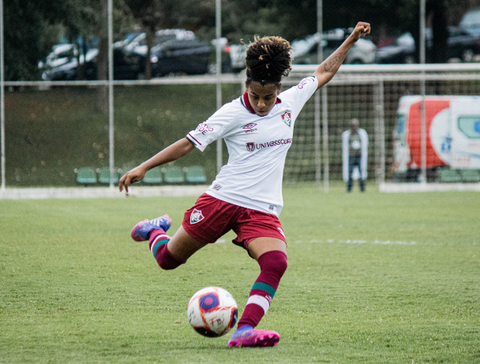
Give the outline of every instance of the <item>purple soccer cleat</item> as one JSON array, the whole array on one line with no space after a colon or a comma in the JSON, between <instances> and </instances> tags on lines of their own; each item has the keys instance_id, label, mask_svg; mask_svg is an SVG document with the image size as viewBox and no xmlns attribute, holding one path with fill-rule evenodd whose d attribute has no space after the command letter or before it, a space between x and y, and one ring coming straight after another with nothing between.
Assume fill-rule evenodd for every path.
<instances>
[{"instance_id":1,"label":"purple soccer cleat","mask_svg":"<svg viewBox=\"0 0 480 364\"><path fill-rule=\"evenodd\" d=\"M249 326L242 326L241 328L237 329L234 333L230 338L228 342L228 346L230 347L234 346L239 347L271 347L277 345L280 339L280 337L278 333L274 331L260 330L256 330Z\"/></svg>"},{"instance_id":2,"label":"purple soccer cleat","mask_svg":"<svg viewBox=\"0 0 480 364\"><path fill-rule=\"evenodd\" d=\"M133 240L138 241L144 241L148 240L148 235L152 230L156 229L160 229L166 232L170 228L172 221L169 216L166 214L162 216L155 219L151 220L146 219L146 220L140 222L134 226L131 232L131 236Z\"/></svg>"}]
</instances>

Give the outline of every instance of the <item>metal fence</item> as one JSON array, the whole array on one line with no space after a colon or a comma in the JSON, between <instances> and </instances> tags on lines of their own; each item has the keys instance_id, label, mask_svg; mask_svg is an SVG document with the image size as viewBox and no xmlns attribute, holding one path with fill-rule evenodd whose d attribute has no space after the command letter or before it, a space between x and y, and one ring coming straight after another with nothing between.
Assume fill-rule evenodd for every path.
<instances>
[{"instance_id":1,"label":"metal fence","mask_svg":"<svg viewBox=\"0 0 480 364\"><path fill-rule=\"evenodd\" d=\"M136 165L180 138L213 113L217 107L216 85L222 85L223 102L227 102L243 93L244 75L234 75L160 78L148 81L114 81L110 113L101 112L96 107L99 89L109 86L107 81L41 82L5 82L5 140L2 144L3 158L5 165L5 186L10 187L63 187L83 185L76 180L75 170L88 167L99 173L107 168L114 179L102 184L106 186L115 184L117 174ZM284 179L286 183L311 182L323 183L324 190L328 191L329 181L342 181L342 132L348 129L350 120L356 117L369 136L368 180L380 186L388 182L415 182L438 183L438 168L420 164L408 172L396 169L395 131L398 127L399 101L407 95L441 95L455 95L472 96L480 95L480 64L448 64L440 65L342 66L338 74L308 102L296 122L294 141L287 157ZM191 166L200 165L206 170L207 182L212 181L217 171L217 160L225 163L228 156L222 153L222 142L208 148L204 153L196 152L172 164L184 170ZM413 137L420 140L421 161L430 161L431 130L426 119L419 129L423 133ZM313 73L315 66L294 66L290 76L284 80L284 89L295 84L304 77ZM479 141L473 134L470 143L473 149ZM442 166L448 168L448 162Z\"/></svg>"}]
</instances>

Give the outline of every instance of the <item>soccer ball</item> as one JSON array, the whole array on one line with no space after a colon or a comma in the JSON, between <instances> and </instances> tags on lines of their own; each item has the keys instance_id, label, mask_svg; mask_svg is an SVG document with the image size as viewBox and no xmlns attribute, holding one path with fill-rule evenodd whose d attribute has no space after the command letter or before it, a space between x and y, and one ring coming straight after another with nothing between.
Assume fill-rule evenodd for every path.
<instances>
[{"instance_id":1,"label":"soccer ball","mask_svg":"<svg viewBox=\"0 0 480 364\"><path fill-rule=\"evenodd\" d=\"M237 320L238 312L237 303L231 294L223 288L217 287L206 287L195 293L189 302L187 312L189 322L196 332L207 337L217 337L227 334L235 325Z\"/></svg>"}]
</instances>

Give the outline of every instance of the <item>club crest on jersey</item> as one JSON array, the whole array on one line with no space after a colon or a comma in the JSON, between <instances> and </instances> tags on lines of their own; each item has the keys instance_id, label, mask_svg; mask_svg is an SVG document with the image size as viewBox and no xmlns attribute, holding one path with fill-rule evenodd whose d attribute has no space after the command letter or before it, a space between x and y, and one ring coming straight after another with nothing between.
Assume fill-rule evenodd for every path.
<instances>
[{"instance_id":1,"label":"club crest on jersey","mask_svg":"<svg viewBox=\"0 0 480 364\"><path fill-rule=\"evenodd\" d=\"M285 123L286 125L290 127L291 125L292 120L291 117L291 112L287 111L285 111L285 113L281 115L282 119Z\"/></svg>"},{"instance_id":2,"label":"club crest on jersey","mask_svg":"<svg viewBox=\"0 0 480 364\"><path fill-rule=\"evenodd\" d=\"M203 220L204 218L203 214L202 214L201 210L198 210L194 208L190 216L190 224L195 224Z\"/></svg>"}]
</instances>

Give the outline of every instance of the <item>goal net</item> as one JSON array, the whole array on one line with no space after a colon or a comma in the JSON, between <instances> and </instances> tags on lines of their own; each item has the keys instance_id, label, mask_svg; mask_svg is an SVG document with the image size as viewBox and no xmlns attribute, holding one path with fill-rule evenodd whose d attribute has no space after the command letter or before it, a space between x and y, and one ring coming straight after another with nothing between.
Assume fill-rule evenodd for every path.
<instances>
[{"instance_id":1,"label":"goal net","mask_svg":"<svg viewBox=\"0 0 480 364\"><path fill-rule=\"evenodd\" d=\"M285 173L285 182L317 181L323 183L328 191L329 181L343 181L342 133L350 128L350 121L354 118L359 119L359 126L368 133L367 179L375 182L384 190L390 188L401 190L407 186L412 191L418 186L441 189L438 185L462 188L467 184L474 184L477 189L480 175L480 64L471 64L413 65L343 65L335 77L308 102L296 122L294 141L288 155ZM285 85L297 83L299 79L314 73L316 66L295 66Z\"/></svg>"}]
</instances>

